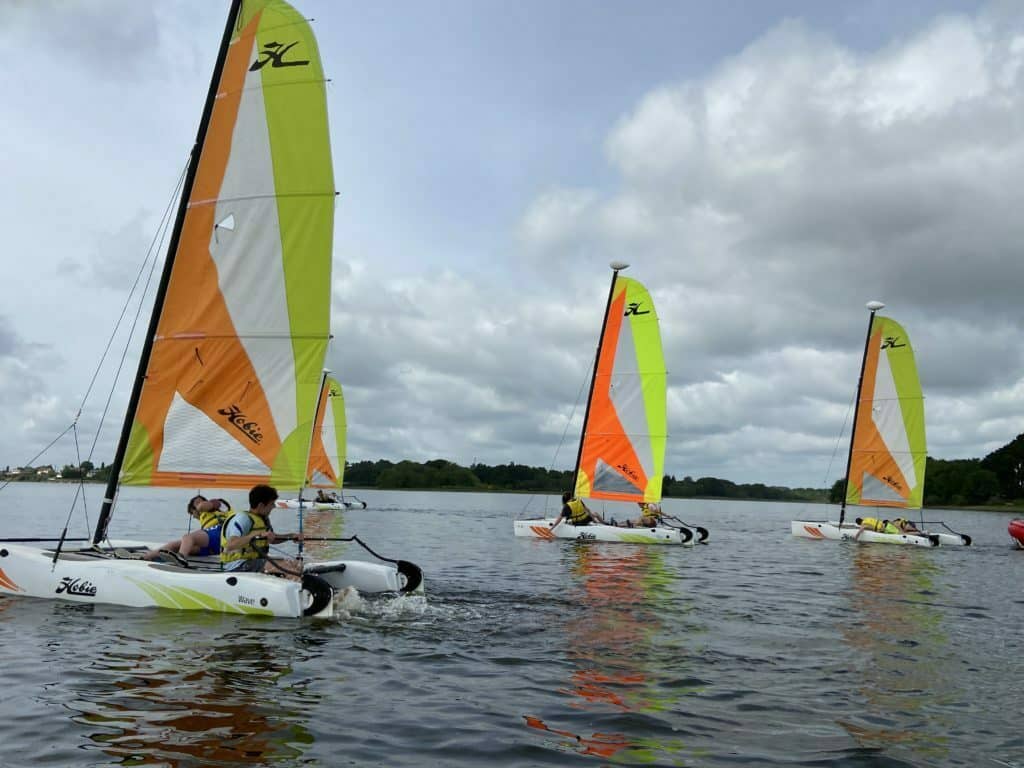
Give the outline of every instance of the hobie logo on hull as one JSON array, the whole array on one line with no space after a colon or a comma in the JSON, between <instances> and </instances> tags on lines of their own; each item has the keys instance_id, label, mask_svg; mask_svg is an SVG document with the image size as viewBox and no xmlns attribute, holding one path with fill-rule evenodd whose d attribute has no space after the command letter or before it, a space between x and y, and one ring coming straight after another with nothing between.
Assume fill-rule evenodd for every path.
<instances>
[{"instance_id":1,"label":"hobie logo on hull","mask_svg":"<svg viewBox=\"0 0 1024 768\"><path fill-rule=\"evenodd\" d=\"M232 405L228 408L224 409L219 409L218 413L227 417L228 421L242 432L248 438L255 443L259 444L262 440L263 436L258 423L253 421L248 421L245 415L237 405Z\"/></svg>"},{"instance_id":2,"label":"hobie logo on hull","mask_svg":"<svg viewBox=\"0 0 1024 768\"><path fill-rule=\"evenodd\" d=\"M309 64L309 60L299 60L285 61L283 56L298 43L297 41L286 44L275 42L271 42L265 43L263 49L258 56L260 56L251 66L249 71L257 71L261 69L269 63L273 69L274 68L297 66L305 66Z\"/></svg>"},{"instance_id":3,"label":"hobie logo on hull","mask_svg":"<svg viewBox=\"0 0 1024 768\"><path fill-rule=\"evenodd\" d=\"M97 594L97 587L88 581L83 579L64 577L61 582L55 590L56 594L63 594L93 597Z\"/></svg>"}]
</instances>

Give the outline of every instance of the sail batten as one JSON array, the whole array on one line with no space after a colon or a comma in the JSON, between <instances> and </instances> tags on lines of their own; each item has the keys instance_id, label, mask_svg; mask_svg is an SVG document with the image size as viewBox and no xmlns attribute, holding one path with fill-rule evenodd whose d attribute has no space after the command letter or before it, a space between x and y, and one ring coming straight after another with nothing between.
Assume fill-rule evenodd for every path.
<instances>
[{"instance_id":1,"label":"sail batten","mask_svg":"<svg viewBox=\"0 0 1024 768\"><path fill-rule=\"evenodd\" d=\"M667 431L666 400L666 372L655 308L647 289L638 281L616 274L597 358L591 394L583 429L575 492L576 496L621 501L660 501Z\"/></svg>"}]
</instances>

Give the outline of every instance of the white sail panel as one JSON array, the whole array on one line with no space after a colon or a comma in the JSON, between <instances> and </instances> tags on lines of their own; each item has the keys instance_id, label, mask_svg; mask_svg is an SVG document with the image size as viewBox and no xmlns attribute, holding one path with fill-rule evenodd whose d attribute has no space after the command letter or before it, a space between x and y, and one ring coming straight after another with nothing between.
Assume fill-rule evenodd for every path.
<instances>
[{"instance_id":1,"label":"white sail panel","mask_svg":"<svg viewBox=\"0 0 1024 768\"><path fill-rule=\"evenodd\" d=\"M232 147L216 207L215 222L234 217L234 231L225 238L216 230L209 251L218 269L219 286L240 340L258 375L278 432L282 439L297 427L295 375L281 241L270 140L260 71L248 71L232 138ZM251 49L247 58L254 59L255 51Z\"/></svg>"},{"instance_id":2,"label":"white sail panel","mask_svg":"<svg viewBox=\"0 0 1024 768\"><path fill-rule=\"evenodd\" d=\"M883 350L879 355L871 413L872 419L886 447L902 473L909 487L913 489L917 484L917 480L901 404L893 374L889 362L888 354Z\"/></svg>"},{"instance_id":3,"label":"white sail panel","mask_svg":"<svg viewBox=\"0 0 1024 768\"><path fill-rule=\"evenodd\" d=\"M241 471L254 475L267 474L270 470L251 453L247 451L217 423L210 420L204 412L192 406L177 393L168 412L164 448L161 454L159 467L161 471L202 474L235 474Z\"/></svg>"},{"instance_id":4,"label":"white sail panel","mask_svg":"<svg viewBox=\"0 0 1024 768\"><path fill-rule=\"evenodd\" d=\"M643 382L640 375L632 323L624 322L621 327L618 339L614 368L609 389L609 396L614 406L625 434L629 435L636 455L648 477L654 473L654 466L647 414L643 393Z\"/></svg>"}]
</instances>

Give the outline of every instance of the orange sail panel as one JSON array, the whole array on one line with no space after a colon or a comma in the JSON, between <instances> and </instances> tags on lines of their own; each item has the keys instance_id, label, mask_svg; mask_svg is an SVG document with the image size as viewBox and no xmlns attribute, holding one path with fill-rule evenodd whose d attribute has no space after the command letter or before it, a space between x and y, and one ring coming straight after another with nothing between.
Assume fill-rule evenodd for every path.
<instances>
[{"instance_id":1,"label":"orange sail panel","mask_svg":"<svg viewBox=\"0 0 1024 768\"><path fill-rule=\"evenodd\" d=\"M661 496L667 429L666 402L666 372L655 308L647 289L636 280L617 276L599 351L588 416L583 428L581 457L577 473L576 496L623 501L659 501Z\"/></svg>"},{"instance_id":2,"label":"orange sail panel","mask_svg":"<svg viewBox=\"0 0 1024 768\"><path fill-rule=\"evenodd\" d=\"M318 390L329 337L330 276L335 192L330 155L323 73L315 39L305 18L281 0L245 0L229 47L186 212L120 481L130 485L247 487L265 481L284 489L300 489L305 479Z\"/></svg>"}]
</instances>

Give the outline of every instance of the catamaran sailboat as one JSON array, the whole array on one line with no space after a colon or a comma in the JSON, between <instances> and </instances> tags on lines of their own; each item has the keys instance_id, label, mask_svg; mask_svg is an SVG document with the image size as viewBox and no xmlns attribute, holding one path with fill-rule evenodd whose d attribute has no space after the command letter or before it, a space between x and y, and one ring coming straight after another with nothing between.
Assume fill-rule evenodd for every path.
<instances>
[{"instance_id":1,"label":"catamaran sailboat","mask_svg":"<svg viewBox=\"0 0 1024 768\"><path fill-rule=\"evenodd\" d=\"M338 561L305 565L300 582L264 574L221 571L219 565L192 561L163 563L135 559L153 543L110 540L107 533L119 485L201 488L248 488L264 482L283 492L301 490L305 482L330 330L331 262L335 192L329 142L324 79L316 41L305 18L283 0L233 0L186 177L168 251L103 504L90 547L44 549L10 541L0 543L0 593L127 606L151 606L292 617L330 613L333 594L350 586L364 592L407 592L422 589L420 569L404 560Z\"/></svg>"},{"instance_id":2,"label":"catamaran sailboat","mask_svg":"<svg viewBox=\"0 0 1024 768\"><path fill-rule=\"evenodd\" d=\"M574 475L575 497L632 503L634 508L624 511L621 525L591 523L582 527L548 518L514 520L515 536L545 539L568 539L650 544L692 544L707 537L707 530L664 519L655 527L626 526L625 520L639 515L638 503L655 504L661 501L665 451L667 438L666 371L656 312L650 294L641 282L618 275L628 264L612 262L613 276L594 367Z\"/></svg>"},{"instance_id":3,"label":"catamaran sailboat","mask_svg":"<svg viewBox=\"0 0 1024 768\"><path fill-rule=\"evenodd\" d=\"M320 394L306 478L306 487L319 489L313 499L304 499L301 493L297 498L279 499L277 503L278 508L298 509L302 508L320 511L337 511L354 508L367 508L367 503L352 496L346 498L342 492L346 455L346 421L343 391L339 381L326 375Z\"/></svg>"},{"instance_id":4,"label":"catamaran sailboat","mask_svg":"<svg viewBox=\"0 0 1024 768\"><path fill-rule=\"evenodd\" d=\"M896 517L892 513L922 508L926 462L926 446L923 395L909 338L903 328L891 318L875 315L885 304L874 301L867 304L870 316L855 407L846 474L846 488L838 521L791 521L791 535L804 538L913 545L928 547L942 545L970 545L971 537L953 531L943 524L943 532L927 532L922 521L917 533L898 532L895 526L882 524ZM860 525L846 521L847 504L875 508L870 517L882 530L861 529Z\"/></svg>"}]
</instances>

